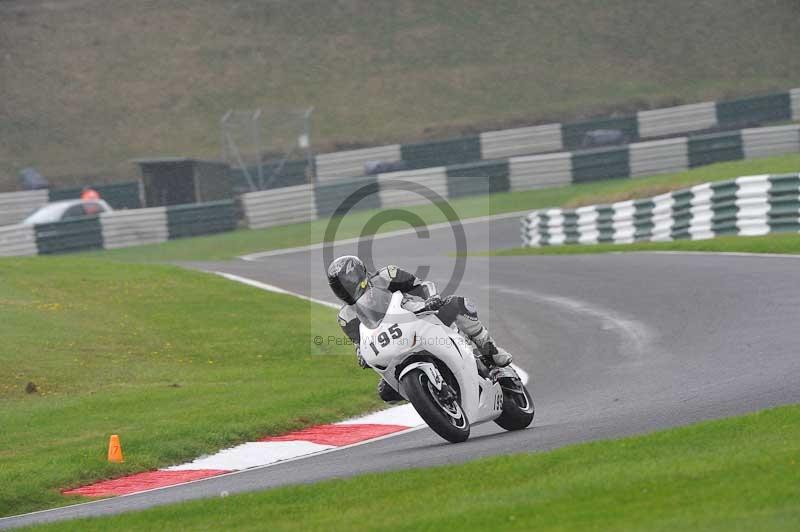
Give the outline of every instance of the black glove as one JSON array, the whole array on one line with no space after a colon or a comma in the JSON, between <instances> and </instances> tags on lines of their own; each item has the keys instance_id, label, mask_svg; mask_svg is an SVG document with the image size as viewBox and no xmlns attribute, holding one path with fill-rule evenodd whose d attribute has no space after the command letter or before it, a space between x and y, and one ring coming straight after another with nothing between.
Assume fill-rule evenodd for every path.
<instances>
[{"instance_id":1,"label":"black glove","mask_svg":"<svg viewBox=\"0 0 800 532\"><path fill-rule=\"evenodd\" d=\"M425 309L431 311L436 311L440 309L444 304L442 299L439 295L435 295L428 298L425 302Z\"/></svg>"}]
</instances>

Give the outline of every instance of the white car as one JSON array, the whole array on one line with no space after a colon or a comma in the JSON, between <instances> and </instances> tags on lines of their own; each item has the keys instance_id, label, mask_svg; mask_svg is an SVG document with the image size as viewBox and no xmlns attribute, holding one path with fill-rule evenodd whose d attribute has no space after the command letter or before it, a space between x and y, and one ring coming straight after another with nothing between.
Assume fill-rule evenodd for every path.
<instances>
[{"instance_id":1,"label":"white car","mask_svg":"<svg viewBox=\"0 0 800 532\"><path fill-rule=\"evenodd\" d=\"M82 217L98 215L104 212L110 212L113 210L103 199L93 200L86 200L77 199L73 200L67 200L50 203L39 208L21 222L27 225L43 224L74 219Z\"/></svg>"}]
</instances>

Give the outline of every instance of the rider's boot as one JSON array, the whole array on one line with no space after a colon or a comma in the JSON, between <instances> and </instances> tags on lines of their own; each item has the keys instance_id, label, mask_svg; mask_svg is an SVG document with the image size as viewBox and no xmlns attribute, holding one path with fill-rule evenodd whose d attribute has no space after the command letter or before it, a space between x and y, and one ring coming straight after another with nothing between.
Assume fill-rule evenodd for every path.
<instances>
[{"instance_id":1,"label":"rider's boot","mask_svg":"<svg viewBox=\"0 0 800 532\"><path fill-rule=\"evenodd\" d=\"M492 362L494 366L501 367L508 366L512 360L511 354L501 347L498 346L485 327L482 327L480 332L470 338L476 345L484 359Z\"/></svg>"},{"instance_id":2,"label":"rider's boot","mask_svg":"<svg viewBox=\"0 0 800 532\"><path fill-rule=\"evenodd\" d=\"M445 304L439 314L445 323L454 321L458 329L475 343L487 366L505 367L511 363L513 357L505 350L497 345L479 319L475 305L466 298L455 296L447 297Z\"/></svg>"},{"instance_id":3,"label":"rider's boot","mask_svg":"<svg viewBox=\"0 0 800 532\"><path fill-rule=\"evenodd\" d=\"M377 388L379 397L386 403L394 403L404 401L404 398L382 378L381 378Z\"/></svg>"}]
</instances>

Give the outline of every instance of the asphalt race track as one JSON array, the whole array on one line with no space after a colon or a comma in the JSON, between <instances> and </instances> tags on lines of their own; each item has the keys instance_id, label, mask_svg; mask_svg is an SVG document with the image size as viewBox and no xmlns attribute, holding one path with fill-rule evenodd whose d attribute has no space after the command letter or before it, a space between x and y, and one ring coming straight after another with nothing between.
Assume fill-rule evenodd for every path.
<instances>
[{"instance_id":1,"label":"asphalt race track","mask_svg":"<svg viewBox=\"0 0 800 532\"><path fill-rule=\"evenodd\" d=\"M394 437L314 457L154 491L0 520L0 528L73 517L109 514L191 499L355 475L360 473L456 463L490 455L550 449L575 442L633 434L800 401L800 356L797 345L800 310L800 259L776 257L641 253L555 257L469 257L458 292L473 298L496 338L515 355L515 361L531 374L531 387L537 409L535 428L508 434L492 423L474 428L470 441L456 445L446 443L426 428ZM262 257L257 260L194 264L189 267L236 274L327 301L335 301L324 280L321 250L314 249ZM430 266L430 276L442 290L453 269L455 248L451 231L447 228L432 231L426 240L412 234L374 240L375 264L397 264L413 271L420 265ZM519 220L513 218L464 225L470 252L519 244ZM356 252L355 244L336 247L336 255Z\"/></svg>"}]
</instances>

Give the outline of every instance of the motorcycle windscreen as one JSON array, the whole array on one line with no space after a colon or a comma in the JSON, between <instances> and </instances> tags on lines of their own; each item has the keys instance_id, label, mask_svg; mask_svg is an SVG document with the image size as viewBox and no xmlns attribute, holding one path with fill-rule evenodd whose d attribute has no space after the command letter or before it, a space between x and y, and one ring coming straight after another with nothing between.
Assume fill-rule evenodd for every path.
<instances>
[{"instance_id":1,"label":"motorcycle windscreen","mask_svg":"<svg viewBox=\"0 0 800 532\"><path fill-rule=\"evenodd\" d=\"M356 302L354 306L358 317L363 324L370 329L376 329L384 319L392 298L392 293L386 289L369 285L366 290Z\"/></svg>"}]
</instances>

